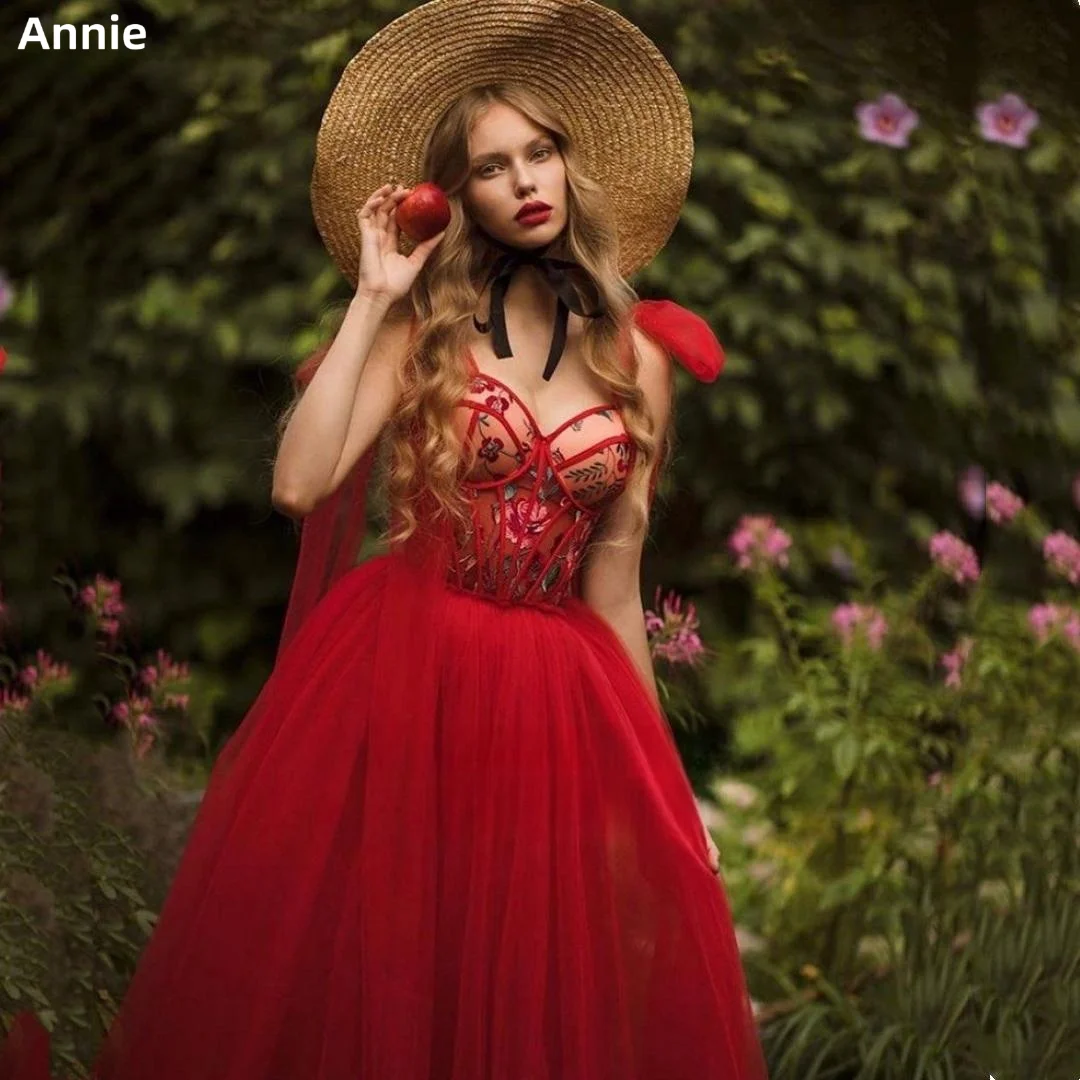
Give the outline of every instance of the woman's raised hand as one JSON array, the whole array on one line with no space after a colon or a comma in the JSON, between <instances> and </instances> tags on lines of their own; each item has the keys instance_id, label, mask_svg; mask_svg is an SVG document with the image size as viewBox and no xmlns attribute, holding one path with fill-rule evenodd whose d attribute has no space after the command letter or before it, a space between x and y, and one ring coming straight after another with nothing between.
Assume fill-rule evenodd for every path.
<instances>
[{"instance_id":1,"label":"woman's raised hand","mask_svg":"<svg viewBox=\"0 0 1080 1080\"><path fill-rule=\"evenodd\" d=\"M362 242L360 264L356 292L357 296L378 299L392 303L406 296L420 270L435 247L445 234L446 230L417 245L409 256L398 253L399 230L395 218L396 208L411 190L398 185L385 184L372 194L358 213Z\"/></svg>"}]
</instances>

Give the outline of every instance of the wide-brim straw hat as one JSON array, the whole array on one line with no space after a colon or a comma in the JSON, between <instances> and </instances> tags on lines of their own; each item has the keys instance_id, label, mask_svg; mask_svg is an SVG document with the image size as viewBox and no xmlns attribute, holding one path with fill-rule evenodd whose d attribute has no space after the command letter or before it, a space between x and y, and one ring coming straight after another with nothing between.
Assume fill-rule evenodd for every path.
<instances>
[{"instance_id":1,"label":"wide-brim straw hat","mask_svg":"<svg viewBox=\"0 0 1080 1080\"><path fill-rule=\"evenodd\" d=\"M539 92L564 118L585 172L603 187L613 205L618 225L620 272L626 277L647 264L669 239L687 194L693 155L692 121L687 97L676 73L649 39L623 16L591 0L432 0L404 14L373 35L347 65L328 104L318 134L311 193L315 222L333 260L355 288L361 240L357 211L383 183L398 182L409 188L422 180L424 142L446 109L466 91L489 82L515 81Z\"/></svg>"}]
</instances>

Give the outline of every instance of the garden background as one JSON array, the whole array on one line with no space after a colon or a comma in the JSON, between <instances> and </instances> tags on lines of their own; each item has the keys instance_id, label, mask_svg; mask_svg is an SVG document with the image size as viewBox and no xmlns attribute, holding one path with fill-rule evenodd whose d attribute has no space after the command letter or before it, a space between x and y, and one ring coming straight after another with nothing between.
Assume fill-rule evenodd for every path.
<instances>
[{"instance_id":1,"label":"garden background","mask_svg":"<svg viewBox=\"0 0 1080 1080\"><path fill-rule=\"evenodd\" d=\"M692 100L697 150L690 195L669 247L633 282L643 297L671 297L707 318L728 350L725 374L708 388L679 373L678 447L647 552L643 590L667 711L719 847L774 1079L957 1077L1075 1080L1080 1073L1080 767L1080 104L1080 9L1064 0L932 3L618 0L679 71ZM275 417L289 398L291 371L326 334L326 314L349 294L314 229L307 192L320 114L343 66L375 29L413 5L396 0L173 0L28 6L20 0L0 10L4 71L0 155L0 1017L31 1006L53 1032L59 1067L82 1075L151 928L209 766L269 674L296 551L296 528L269 507ZM149 31L144 52L59 53L16 48L27 19L106 21L112 11Z\"/></svg>"}]
</instances>

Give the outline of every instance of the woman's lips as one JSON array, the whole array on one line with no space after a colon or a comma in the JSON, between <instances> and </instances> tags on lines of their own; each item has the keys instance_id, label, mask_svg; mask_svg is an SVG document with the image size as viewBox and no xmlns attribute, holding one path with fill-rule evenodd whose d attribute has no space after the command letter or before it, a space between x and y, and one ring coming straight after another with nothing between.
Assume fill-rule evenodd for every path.
<instances>
[{"instance_id":1,"label":"woman's lips","mask_svg":"<svg viewBox=\"0 0 1080 1080\"><path fill-rule=\"evenodd\" d=\"M552 213L551 209L534 211L516 218L516 221L520 224L527 227L533 227L545 223L550 217Z\"/></svg>"}]
</instances>

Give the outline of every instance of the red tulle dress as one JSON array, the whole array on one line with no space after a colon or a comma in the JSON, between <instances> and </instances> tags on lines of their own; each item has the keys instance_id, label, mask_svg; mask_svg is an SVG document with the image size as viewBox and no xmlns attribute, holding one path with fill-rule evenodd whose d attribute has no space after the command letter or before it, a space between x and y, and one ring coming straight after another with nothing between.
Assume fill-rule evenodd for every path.
<instances>
[{"instance_id":1,"label":"red tulle dress","mask_svg":"<svg viewBox=\"0 0 1080 1080\"><path fill-rule=\"evenodd\" d=\"M635 451L615 407L592 407L545 433L512 391L473 362L472 381L458 411L458 431L478 453L465 483L474 510L471 527L432 529L426 538L355 564L372 450L338 492L305 520L299 565L276 666L240 727L219 755L160 918L93 1068L97 1080L762 1080L766 1076L725 893L710 867L701 819L668 726L616 631L579 598L579 567L599 514L625 485ZM634 322L704 382L717 377L724 355L704 321L668 301L638 304ZM22 1013L0 1054L0 1080L48 1080L48 1039L33 1013Z\"/></svg>"}]
</instances>

